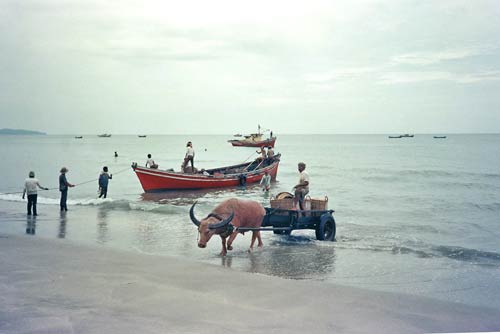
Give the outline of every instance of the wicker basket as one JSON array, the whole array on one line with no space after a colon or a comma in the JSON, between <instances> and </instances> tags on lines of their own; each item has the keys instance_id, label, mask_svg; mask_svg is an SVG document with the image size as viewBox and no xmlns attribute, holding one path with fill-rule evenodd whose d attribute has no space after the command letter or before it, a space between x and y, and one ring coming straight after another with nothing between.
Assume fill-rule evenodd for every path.
<instances>
[{"instance_id":1,"label":"wicker basket","mask_svg":"<svg viewBox=\"0 0 500 334\"><path fill-rule=\"evenodd\" d=\"M277 208L291 210L294 208L294 202L293 198L286 198L280 199L272 198L270 201L271 208Z\"/></svg>"},{"instance_id":2,"label":"wicker basket","mask_svg":"<svg viewBox=\"0 0 500 334\"><path fill-rule=\"evenodd\" d=\"M311 198L311 210L328 210L328 198L326 195L323 199L317 198Z\"/></svg>"}]
</instances>

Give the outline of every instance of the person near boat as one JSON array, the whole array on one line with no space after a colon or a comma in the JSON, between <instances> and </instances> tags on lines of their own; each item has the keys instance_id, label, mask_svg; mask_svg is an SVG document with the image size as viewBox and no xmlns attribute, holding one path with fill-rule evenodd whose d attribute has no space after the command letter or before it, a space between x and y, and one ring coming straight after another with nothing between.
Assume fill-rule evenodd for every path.
<instances>
[{"instance_id":1,"label":"person near boat","mask_svg":"<svg viewBox=\"0 0 500 334\"><path fill-rule=\"evenodd\" d=\"M260 182L260 186L261 186L263 191L267 191L266 192L270 190L271 178L271 177L268 172L269 171L266 171Z\"/></svg>"},{"instance_id":2,"label":"person near boat","mask_svg":"<svg viewBox=\"0 0 500 334\"><path fill-rule=\"evenodd\" d=\"M273 146L268 146L267 154L267 158L269 159L273 159L274 157L274 151L272 147Z\"/></svg>"},{"instance_id":3,"label":"person near boat","mask_svg":"<svg viewBox=\"0 0 500 334\"><path fill-rule=\"evenodd\" d=\"M100 193L99 198L103 197L104 198L108 197L107 196L107 192L108 188L109 180L112 179L112 174L108 174L108 167L104 166L98 180L99 188Z\"/></svg>"},{"instance_id":4,"label":"person near boat","mask_svg":"<svg viewBox=\"0 0 500 334\"><path fill-rule=\"evenodd\" d=\"M304 210L304 203L305 197L309 192L309 184L310 180L309 175L305 170L306 168L306 164L302 162L298 162L298 170L300 174L299 183L293 187L294 191L294 206L296 206L298 201L300 210Z\"/></svg>"},{"instance_id":5,"label":"person near boat","mask_svg":"<svg viewBox=\"0 0 500 334\"><path fill-rule=\"evenodd\" d=\"M67 199L68 187L72 187L76 186L72 184L67 181L66 174L69 170L65 167L62 167L60 171L59 182L59 189L61 193L60 206L60 210L63 211L67 211Z\"/></svg>"},{"instance_id":6,"label":"person near boat","mask_svg":"<svg viewBox=\"0 0 500 334\"><path fill-rule=\"evenodd\" d=\"M257 154L261 154L261 156L256 159L260 160L265 160L267 158L267 154L266 151L265 146L263 146L259 149L261 150L256 151Z\"/></svg>"},{"instance_id":7,"label":"person near boat","mask_svg":"<svg viewBox=\"0 0 500 334\"><path fill-rule=\"evenodd\" d=\"M145 165L147 168L149 165L149 168L157 169L158 167L158 166L152 158L152 156L153 155L149 154L146 156L148 157L147 161Z\"/></svg>"},{"instance_id":8,"label":"person near boat","mask_svg":"<svg viewBox=\"0 0 500 334\"><path fill-rule=\"evenodd\" d=\"M184 171L186 171L186 168L189 162L191 163L191 171L194 172L194 159L195 153L191 141L189 141L186 146L187 148L183 164L182 169Z\"/></svg>"},{"instance_id":9,"label":"person near boat","mask_svg":"<svg viewBox=\"0 0 500 334\"><path fill-rule=\"evenodd\" d=\"M27 209L27 215L31 215L33 211L33 216L37 216L37 188L45 190L49 189L40 185L39 181L35 178L35 174L33 171L29 171L29 177L25 181L25 185L22 197L24 200L26 193L28 198Z\"/></svg>"}]
</instances>

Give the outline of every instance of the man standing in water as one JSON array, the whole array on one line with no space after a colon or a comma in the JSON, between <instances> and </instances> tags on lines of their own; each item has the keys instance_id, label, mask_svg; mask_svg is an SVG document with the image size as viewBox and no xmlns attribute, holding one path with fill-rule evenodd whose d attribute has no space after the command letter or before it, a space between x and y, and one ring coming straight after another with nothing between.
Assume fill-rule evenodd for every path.
<instances>
[{"instance_id":1,"label":"man standing in water","mask_svg":"<svg viewBox=\"0 0 500 334\"><path fill-rule=\"evenodd\" d=\"M31 170L29 173L29 178L25 180L25 186L22 197L24 200L26 192L28 198L27 211L27 215L31 215L33 210L33 216L37 216L37 187L44 190L48 190L48 188L42 187L39 182L35 177L35 173Z\"/></svg>"},{"instance_id":2,"label":"man standing in water","mask_svg":"<svg viewBox=\"0 0 500 334\"><path fill-rule=\"evenodd\" d=\"M65 174L69 171L66 167L62 167L60 171L61 175L59 177L59 189L61 193L60 206L61 211L67 211L67 203L66 205L68 188L76 186L72 184L67 181L66 176Z\"/></svg>"},{"instance_id":3,"label":"man standing in water","mask_svg":"<svg viewBox=\"0 0 500 334\"><path fill-rule=\"evenodd\" d=\"M98 181L100 193L99 198L103 197L104 198L108 197L107 196L107 191L108 187L109 179L112 179L112 174L108 174L108 167L104 166L102 171L99 177Z\"/></svg>"},{"instance_id":4,"label":"man standing in water","mask_svg":"<svg viewBox=\"0 0 500 334\"><path fill-rule=\"evenodd\" d=\"M262 178L260 182L260 186L262 187L263 191L267 191L266 192L270 190L271 177L268 172L267 170Z\"/></svg>"},{"instance_id":5,"label":"man standing in water","mask_svg":"<svg viewBox=\"0 0 500 334\"><path fill-rule=\"evenodd\" d=\"M305 163L299 161L298 166L298 170L300 174L299 182L298 184L294 186L295 193L294 202L294 206L296 206L298 200L300 210L304 210L304 201L305 197L309 192L309 176L307 172L305 171L306 165Z\"/></svg>"}]
</instances>

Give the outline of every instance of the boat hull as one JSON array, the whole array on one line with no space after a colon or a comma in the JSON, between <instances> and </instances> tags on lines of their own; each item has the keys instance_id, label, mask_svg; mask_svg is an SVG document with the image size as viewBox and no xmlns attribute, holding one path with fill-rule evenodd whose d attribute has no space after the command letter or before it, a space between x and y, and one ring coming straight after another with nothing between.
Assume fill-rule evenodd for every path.
<instances>
[{"instance_id":1,"label":"boat hull","mask_svg":"<svg viewBox=\"0 0 500 334\"><path fill-rule=\"evenodd\" d=\"M276 139L276 137L260 141L242 140L229 140L229 142L233 145L231 146L242 147L256 147L269 146L274 147Z\"/></svg>"},{"instance_id":2,"label":"boat hull","mask_svg":"<svg viewBox=\"0 0 500 334\"><path fill-rule=\"evenodd\" d=\"M266 171L268 171L272 179L275 179L278 171L279 159L278 159L270 165L260 169L248 172L243 172L231 174L222 174L219 176L207 176L200 174L188 174L136 166L132 167L138 178L143 188L146 193L167 191L174 190L189 190L215 188L237 187L241 185L241 177L243 174L246 178L246 184L250 184L259 182Z\"/></svg>"}]
</instances>

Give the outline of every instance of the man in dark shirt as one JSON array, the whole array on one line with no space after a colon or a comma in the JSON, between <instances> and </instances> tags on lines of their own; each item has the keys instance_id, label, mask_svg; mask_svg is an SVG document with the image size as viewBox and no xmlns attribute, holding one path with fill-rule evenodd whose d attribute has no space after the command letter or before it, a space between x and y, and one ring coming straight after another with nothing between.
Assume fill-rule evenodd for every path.
<instances>
[{"instance_id":1,"label":"man in dark shirt","mask_svg":"<svg viewBox=\"0 0 500 334\"><path fill-rule=\"evenodd\" d=\"M112 179L112 174L108 174L108 167L104 166L106 167L103 167L103 172L100 174L98 182L99 183L100 193L99 198L103 197L104 199L105 197L106 199L109 180L110 179Z\"/></svg>"},{"instance_id":2,"label":"man in dark shirt","mask_svg":"<svg viewBox=\"0 0 500 334\"><path fill-rule=\"evenodd\" d=\"M60 171L61 175L59 177L59 188L61 193L60 206L61 211L67 211L67 203L66 205L68 188L76 186L72 184L67 181L65 173L66 174L69 170L65 167L63 167Z\"/></svg>"}]
</instances>

